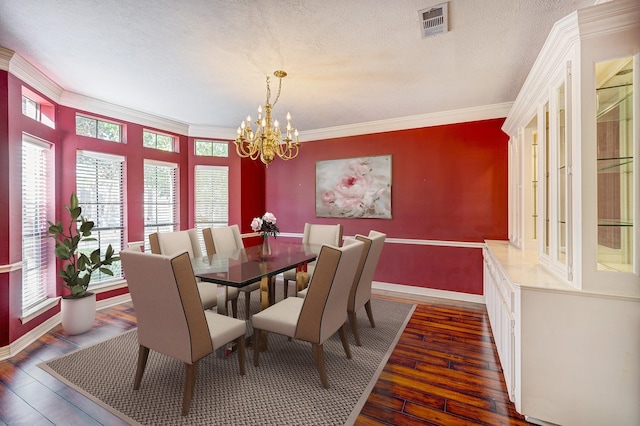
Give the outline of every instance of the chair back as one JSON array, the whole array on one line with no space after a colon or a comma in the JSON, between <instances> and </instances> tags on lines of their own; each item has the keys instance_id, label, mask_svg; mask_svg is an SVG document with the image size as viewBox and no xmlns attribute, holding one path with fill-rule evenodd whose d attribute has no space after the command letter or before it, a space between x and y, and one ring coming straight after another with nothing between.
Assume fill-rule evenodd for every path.
<instances>
[{"instance_id":1,"label":"chair back","mask_svg":"<svg viewBox=\"0 0 640 426\"><path fill-rule=\"evenodd\" d=\"M378 264L386 236L386 234L371 230L368 237L357 235L354 237L365 244L366 258L363 254L349 297L348 306L348 312L354 312L361 308L371 297L371 289L374 274Z\"/></svg>"},{"instance_id":2,"label":"chair back","mask_svg":"<svg viewBox=\"0 0 640 426\"><path fill-rule=\"evenodd\" d=\"M213 347L188 253L182 253L174 257L140 252L134 248L129 248L120 252L122 264L137 318L139 344L153 350L190 364L213 352Z\"/></svg>"},{"instance_id":3,"label":"chair back","mask_svg":"<svg viewBox=\"0 0 640 426\"><path fill-rule=\"evenodd\" d=\"M313 224L305 223L302 242L305 244L319 244L317 245L325 244L340 247L342 244L343 229L341 224L331 225Z\"/></svg>"},{"instance_id":4,"label":"chair back","mask_svg":"<svg viewBox=\"0 0 640 426\"><path fill-rule=\"evenodd\" d=\"M150 234L149 236L151 252L155 254L171 255L179 253L188 252L190 257L193 258L202 257L202 251L197 236L197 229L189 229L189 230L169 232L161 232Z\"/></svg>"},{"instance_id":5,"label":"chair back","mask_svg":"<svg viewBox=\"0 0 640 426\"><path fill-rule=\"evenodd\" d=\"M351 238L343 247L323 245L318 256L316 265L308 291L303 303L295 334L295 338L314 343L321 344L343 326L347 318L347 300L364 243Z\"/></svg>"},{"instance_id":6,"label":"chair back","mask_svg":"<svg viewBox=\"0 0 640 426\"><path fill-rule=\"evenodd\" d=\"M234 224L229 226L223 227L210 228L203 230L203 234L205 241L205 246L207 250L207 255L211 255L217 253L229 252L244 248L244 244L238 226ZM208 243L208 238L210 239Z\"/></svg>"}]
</instances>

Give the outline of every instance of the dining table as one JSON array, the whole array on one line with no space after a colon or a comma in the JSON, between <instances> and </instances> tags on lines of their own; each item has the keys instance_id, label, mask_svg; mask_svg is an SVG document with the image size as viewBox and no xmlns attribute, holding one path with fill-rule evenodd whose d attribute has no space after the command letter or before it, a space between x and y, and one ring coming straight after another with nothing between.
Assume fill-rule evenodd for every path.
<instances>
[{"instance_id":1,"label":"dining table","mask_svg":"<svg viewBox=\"0 0 640 426\"><path fill-rule=\"evenodd\" d=\"M261 310L266 308L275 302L275 288L273 284L276 275L291 269L296 269L296 285L299 291L307 287L309 279L306 269L306 264L315 260L320 250L321 246L288 241L278 241L274 239L270 244L270 252L265 252L262 245L251 246L237 250L217 253L192 259L192 264L195 276L204 282L209 282L218 285L218 293L217 312L221 314L227 314L226 299L227 287L241 288L260 281L260 306Z\"/></svg>"}]
</instances>

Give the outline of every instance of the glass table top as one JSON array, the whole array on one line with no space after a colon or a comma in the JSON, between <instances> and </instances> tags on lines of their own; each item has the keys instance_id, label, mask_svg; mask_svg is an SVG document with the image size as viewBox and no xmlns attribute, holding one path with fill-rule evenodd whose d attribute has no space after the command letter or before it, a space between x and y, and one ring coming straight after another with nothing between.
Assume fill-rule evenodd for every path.
<instances>
[{"instance_id":1,"label":"glass table top","mask_svg":"<svg viewBox=\"0 0 640 426\"><path fill-rule=\"evenodd\" d=\"M192 259L194 274L203 281L238 287L242 287L258 281L264 276L272 276L298 266L315 260L320 250L321 245L309 245L298 242L279 242L274 240L270 241L271 249L271 255L263 256L261 252L262 245L248 247L230 252L221 253Z\"/></svg>"}]
</instances>

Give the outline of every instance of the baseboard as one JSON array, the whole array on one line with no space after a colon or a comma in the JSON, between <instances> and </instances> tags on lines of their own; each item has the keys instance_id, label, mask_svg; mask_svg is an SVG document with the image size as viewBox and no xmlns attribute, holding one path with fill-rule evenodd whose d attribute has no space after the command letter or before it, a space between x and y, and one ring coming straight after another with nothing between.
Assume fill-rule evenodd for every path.
<instances>
[{"instance_id":1,"label":"baseboard","mask_svg":"<svg viewBox=\"0 0 640 426\"><path fill-rule=\"evenodd\" d=\"M60 312L47 320L13 342L11 344L0 349L0 360L11 358L59 324L60 324L61 320Z\"/></svg>"},{"instance_id":2,"label":"baseboard","mask_svg":"<svg viewBox=\"0 0 640 426\"><path fill-rule=\"evenodd\" d=\"M407 297L413 299L419 299L423 297L447 299L452 300L472 303L485 304L485 300L483 295L478 295L427 288L404 285L387 283L374 281L372 284L372 290L378 294L386 294L391 295L396 294L402 297Z\"/></svg>"},{"instance_id":3,"label":"baseboard","mask_svg":"<svg viewBox=\"0 0 640 426\"><path fill-rule=\"evenodd\" d=\"M387 283L374 281L372 284L372 291L376 294L395 296L420 301L424 298L435 298L481 304L485 304L483 295L477 295L426 288L404 285ZM9 358L15 355L55 327L62 321L59 313L58 313L16 340L7 346L0 348L0 361ZM132 300L129 293L109 298L97 302L97 311Z\"/></svg>"},{"instance_id":4,"label":"baseboard","mask_svg":"<svg viewBox=\"0 0 640 426\"><path fill-rule=\"evenodd\" d=\"M61 315L58 313L36 327L7 346L0 348L0 360L8 359L14 356L55 327L61 323ZM96 304L96 309L99 310L130 301L131 298L129 293L122 295L113 297L103 300L98 301Z\"/></svg>"}]
</instances>

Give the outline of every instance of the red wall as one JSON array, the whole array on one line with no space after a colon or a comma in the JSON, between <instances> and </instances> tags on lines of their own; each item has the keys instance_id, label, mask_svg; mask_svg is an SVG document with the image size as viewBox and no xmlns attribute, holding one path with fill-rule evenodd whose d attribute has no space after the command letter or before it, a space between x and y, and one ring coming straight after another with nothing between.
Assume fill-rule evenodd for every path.
<instances>
[{"instance_id":1,"label":"red wall","mask_svg":"<svg viewBox=\"0 0 640 426\"><path fill-rule=\"evenodd\" d=\"M477 248L413 245L424 240L441 240L457 242L482 242L486 239L507 239L507 136L500 130L503 119L489 120L333 139L303 144L298 158L288 161L275 160L267 170L266 207L278 217L278 224L282 232L301 233L305 222L324 223L343 223L344 235L367 234L371 228L386 233L388 238L409 239L408 244L386 243L375 279L379 281L478 294L482 294L482 273L481 250ZM315 161L375 155L392 155L392 219L332 219L315 217Z\"/></svg>"},{"instance_id":2,"label":"red wall","mask_svg":"<svg viewBox=\"0 0 640 426\"><path fill-rule=\"evenodd\" d=\"M276 160L266 169L261 163L238 158L231 144L229 158L197 157L193 154L193 137L175 134L179 141L179 152L169 153L142 147L142 124L118 121L126 127L126 143L113 143L75 135L75 109L56 106L56 129L52 129L21 115L21 81L4 71L0 71L0 266L21 261L21 177L20 158L22 133L27 133L53 143L56 159L55 194L57 222L75 187L75 159L78 148L121 155L126 158L126 204L125 223L128 241L140 241L143 236L143 159L152 159L180 164L180 229L194 227L194 205L193 180L195 164L229 165L230 224L237 223L243 232L250 232L250 219L269 210L276 215L281 232L301 233L305 222L343 224L345 235L366 234L371 228L387 233L390 240L386 245L375 277L376 281L477 294L482 294L482 257L480 248L431 245L434 240L479 243L486 239L507 239L507 136L501 132L502 119L490 120L350 137L304 143L298 158L287 162ZM315 161L375 155L392 155L392 219L332 219L315 217ZM20 270L0 275L0 347L5 346L58 312L58 307L25 324L20 321L21 275ZM127 291L123 289L99 294L99 299L112 297ZM57 285L54 293L61 294Z\"/></svg>"},{"instance_id":3,"label":"red wall","mask_svg":"<svg viewBox=\"0 0 640 426\"><path fill-rule=\"evenodd\" d=\"M194 227L194 170L196 164L224 165L229 167L230 223L240 223L243 199L256 214L264 209L264 172L254 164L242 164L240 159L232 152L228 158L198 157L194 155L193 138L177 134L178 152L165 152L142 147L143 129L168 133L162 130L61 106L56 106L56 128L52 129L21 114L21 90L23 82L4 71L0 71L0 265L6 265L21 261L21 150L22 134L27 133L52 144L55 157L55 170L54 179L56 211L52 221L65 220L66 216L63 206L69 203L70 194L75 191L76 150L88 150L125 156L125 241L142 241L144 233L143 200L144 178L144 159L151 159L179 164L179 214L180 230ZM57 306L24 325L21 320L21 270L11 272L0 274L0 347L7 345L59 312ZM116 143L75 135L75 117L77 112L123 124L124 143ZM127 288L99 293L96 297L101 300L127 293ZM61 295L61 287L52 284L52 295ZM245 189L243 181L248 182Z\"/></svg>"}]
</instances>

